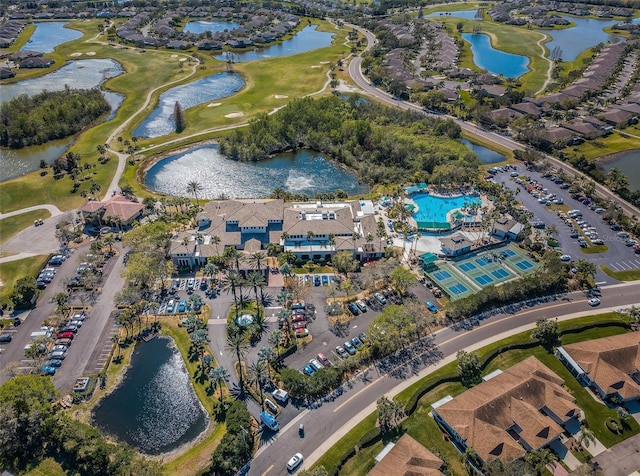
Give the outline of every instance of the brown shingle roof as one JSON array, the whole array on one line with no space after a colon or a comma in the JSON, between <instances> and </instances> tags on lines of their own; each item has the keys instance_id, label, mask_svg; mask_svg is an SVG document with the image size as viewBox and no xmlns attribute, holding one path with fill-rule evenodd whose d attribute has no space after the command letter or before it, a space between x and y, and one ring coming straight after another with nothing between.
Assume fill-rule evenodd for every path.
<instances>
[{"instance_id":1,"label":"brown shingle roof","mask_svg":"<svg viewBox=\"0 0 640 476\"><path fill-rule=\"evenodd\" d=\"M562 347L588 374L591 380L595 382L606 392L617 393L624 399L640 397L640 385L630 376L640 371L640 333L634 332L567 345Z\"/></svg>"},{"instance_id":2,"label":"brown shingle roof","mask_svg":"<svg viewBox=\"0 0 640 476\"><path fill-rule=\"evenodd\" d=\"M467 446L473 447L479 456L485 461L496 458L510 460L524 455L526 449L518 442L521 440L531 447L537 449L550 442L563 431L558 423L541 411L543 409L556 415L563 421L567 421L578 413L579 409L575 406L573 397L562 386L564 381L534 357L530 357L486 381L469 390L437 408L437 414L465 440Z\"/></svg>"},{"instance_id":3,"label":"brown shingle roof","mask_svg":"<svg viewBox=\"0 0 640 476\"><path fill-rule=\"evenodd\" d=\"M440 476L444 474L438 469L442 466L443 461L406 433L396 442L394 447L369 471L368 476Z\"/></svg>"}]
</instances>

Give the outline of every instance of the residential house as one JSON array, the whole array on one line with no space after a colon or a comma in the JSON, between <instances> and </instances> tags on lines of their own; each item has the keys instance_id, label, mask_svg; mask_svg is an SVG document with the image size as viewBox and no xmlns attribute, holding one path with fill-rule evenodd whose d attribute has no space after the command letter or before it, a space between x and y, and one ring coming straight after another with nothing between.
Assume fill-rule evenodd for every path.
<instances>
[{"instance_id":1,"label":"residential house","mask_svg":"<svg viewBox=\"0 0 640 476\"><path fill-rule=\"evenodd\" d=\"M567 427L579 421L581 410L576 406L574 398L563 386L564 381L535 357L530 357L496 375L454 398L447 396L433 405L432 417L452 436L454 443L462 453L467 448L473 448L483 464L493 459L500 459L508 461L522 457L529 451L541 449L558 440Z\"/></svg>"},{"instance_id":2,"label":"residential house","mask_svg":"<svg viewBox=\"0 0 640 476\"><path fill-rule=\"evenodd\" d=\"M580 119L577 119L570 122L564 123L563 122L562 127L579 135L585 139L594 139L603 136L604 132L600 129L594 125L589 122L584 121Z\"/></svg>"},{"instance_id":3,"label":"residential house","mask_svg":"<svg viewBox=\"0 0 640 476\"><path fill-rule=\"evenodd\" d=\"M447 257L459 256L470 252L473 242L460 232L458 232L448 237L440 238L441 248L441 253Z\"/></svg>"},{"instance_id":4,"label":"residential house","mask_svg":"<svg viewBox=\"0 0 640 476\"><path fill-rule=\"evenodd\" d=\"M405 432L397 442L388 444L375 459L376 463L366 476L443 476L443 474L439 469L443 464L442 460Z\"/></svg>"},{"instance_id":5,"label":"residential house","mask_svg":"<svg viewBox=\"0 0 640 476\"><path fill-rule=\"evenodd\" d=\"M144 206L142 203L136 202L122 195L114 195L105 202L90 200L80 210L86 221L97 217L100 223L109 223L126 229L131 225L133 221L141 217Z\"/></svg>"},{"instance_id":6,"label":"residential house","mask_svg":"<svg viewBox=\"0 0 640 476\"><path fill-rule=\"evenodd\" d=\"M640 332L631 332L620 335L591 340L559 347L556 354L559 358L579 382L595 391L603 399L609 399L616 396L622 403L640 399Z\"/></svg>"},{"instance_id":7,"label":"residential house","mask_svg":"<svg viewBox=\"0 0 640 476\"><path fill-rule=\"evenodd\" d=\"M597 116L599 120L600 119L611 126L618 127L625 127L635 120L636 115L630 112L624 111L624 110L612 108Z\"/></svg>"}]
</instances>

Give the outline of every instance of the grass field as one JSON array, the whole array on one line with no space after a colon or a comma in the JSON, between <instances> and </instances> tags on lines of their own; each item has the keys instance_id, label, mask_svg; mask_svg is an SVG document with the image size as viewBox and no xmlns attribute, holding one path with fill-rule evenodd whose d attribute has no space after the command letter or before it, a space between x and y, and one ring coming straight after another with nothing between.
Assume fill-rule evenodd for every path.
<instances>
[{"instance_id":1,"label":"grass field","mask_svg":"<svg viewBox=\"0 0 640 476\"><path fill-rule=\"evenodd\" d=\"M35 211L28 212L18 215L2 219L0 219L0 244L4 243L10 238L22 230L33 225L34 220L39 219L45 219L51 216L50 212L46 210L33 210Z\"/></svg>"},{"instance_id":2,"label":"grass field","mask_svg":"<svg viewBox=\"0 0 640 476\"><path fill-rule=\"evenodd\" d=\"M0 263L0 304L9 304L9 295L13 289L15 284L20 277L29 276L37 277L40 270L48 259L48 255L39 255L19 260Z\"/></svg>"},{"instance_id":3,"label":"grass field","mask_svg":"<svg viewBox=\"0 0 640 476\"><path fill-rule=\"evenodd\" d=\"M604 273L613 278L620 281L634 281L640 279L640 269L620 271L615 271L611 269L605 265L600 265L600 268Z\"/></svg>"},{"instance_id":4,"label":"grass field","mask_svg":"<svg viewBox=\"0 0 640 476\"><path fill-rule=\"evenodd\" d=\"M533 354L565 380L565 387L575 396L577 405L584 410L591 429L599 440L607 446L611 446L640 431L640 426L634 421L628 421L631 428L622 435L614 435L606 427L604 423L609 416L615 416L615 411L604 406L593 398L571 375L555 356L551 355L543 348L539 346L531 349L504 352L492 360L482 373L485 375L499 368L507 368ZM443 432L428 414L433 403L447 395L457 396L466 390L462 385L454 382L442 384L421 398L415 412L402 423L402 427L413 437L429 449L438 451L448 463L452 474L465 474L460 459L460 455L453 445L443 439ZM336 467L342 456L360 440L366 433L374 428L377 414L374 412L356 426L326 453L322 457L314 466L323 466L328 469ZM344 474L365 474L373 465L373 457L383 448L383 443L378 443L353 456L343 467ZM591 329L563 336L562 343L567 344L623 333L625 329L615 326ZM396 396L395 400L404 405L421 386L423 381L456 372L456 362L454 361L422 380L415 383ZM617 320L627 323L627 317L616 313L607 313L558 323L560 329L567 329L579 324L586 324L606 320ZM530 340L530 332L524 332L487 346L477 352L480 358L507 344Z\"/></svg>"}]
</instances>

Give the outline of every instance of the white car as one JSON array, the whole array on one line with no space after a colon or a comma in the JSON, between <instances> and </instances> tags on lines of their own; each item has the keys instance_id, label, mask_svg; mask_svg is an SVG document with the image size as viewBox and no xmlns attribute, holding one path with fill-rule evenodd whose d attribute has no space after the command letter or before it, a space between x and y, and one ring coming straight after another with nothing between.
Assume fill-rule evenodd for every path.
<instances>
[{"instance_id":1,"label":"white car","mask_svg":"<svg viewBox=\"0 0 640 476\"><path fill-rule=\"evenodd\" d=\"M560 260L566 262L571 261L571 259L572 259L570 255L564 254L565 255L561 255Z\"/></svg>"},{"instance_id":2,"label":"white car","mask_svg":"<svg viewBox=\"0 0 640 476\"><path fill-rule=\"evenodd\" d=\"M303 459L303 455L300 453L295 453L290 459L287 463L286 467L288 471L292 471L296 468L302 463Z\"/></svg>"},{"instance_id":3,"label":"white car","mask_svg":"<svg viewBox=\"0 0 640 476\"><path fill-rule=\"evenodd\" d=\"M591 298L588 300L588 304L593 307L598 306L601 302L599 298L597 298L593 297L595 298Z\"/></svg>"}]
</instances>

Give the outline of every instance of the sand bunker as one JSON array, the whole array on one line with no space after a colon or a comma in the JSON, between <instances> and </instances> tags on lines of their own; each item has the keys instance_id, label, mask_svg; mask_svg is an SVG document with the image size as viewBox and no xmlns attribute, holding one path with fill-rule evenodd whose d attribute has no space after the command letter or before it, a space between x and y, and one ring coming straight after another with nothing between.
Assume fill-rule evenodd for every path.
<instances>
[{"instance_id":1,"label":"sand bunker","mask_svg":"<svg viewBox=\"0 0 640 476\"><path fill-rule=\"evenodd\" d=\"M171 58L176 58L179 56L177 54L173 54L172 53Z\"/></svg>"},{"instance_id":2,"label":"sand bunker","mask_svg":"<svg viewBox=\"0 0 640 476\"><path fill-rule=\"evenodd\" d=\"M95 52L91 51L90 52L86 52L86 55L89 56L95 56L96 54Z\"/></svg>"},{"instance_id":3,"label":"sand bunker","mask_svg":"<svg viewBox=\"0 0 640 476\"><path fill-rule=\"evenodd\" d=\"M208 107L216 107L221 105L223 103L211 103L206 106Z\"/></svg>"},{"instance_id":4,"label":"sand bunker","mask_svg":"<svg viewBox=\"0 0 640 476\"><path fill-rule=\"evenodd\" d=\"M82 53L80 52L75 52L68 55L71 57L77 57L82 55Z\"/></svg>"},{"instance_id":5,"label":"sand bunker","mask_svg":"<svg viewBox=\"0 0 640 476\"><path fill-rule=\"evenodd\" d=\"M232 118L241 117L245 114L242 112L234 112L236 113L231 113L224 116L227 118Z\"/></svg>"},{"instance_id":6,"label":"sand bunker","mask_svg":"<svg viewBox=\"0 0 640 476\"><path fill-rule=\"evenodd\" d=\"M312 65L311 68L319 68L322 66L318 65Z\"/></svg>"},{"instance_id":7,"label":"sand bunker","mask_svg":"<svg viewBox=\"0 0 640 476\"><path fill-rule=\"evenodd\" d=\"M328 64L331 62L327 61L321 61L320 64Z\"/></svg>"},{"instance_id":8,"label":"sand bunker","mask_svg":"<svg viewBox=\"0 0 640 476\"><path fill-rule=\"evenodd\" d=\"M289 97L286 95L282 95L278 94L274 96L276 97L274 98L279 99L285 99Z\"/></svg>"}]
</instances>

